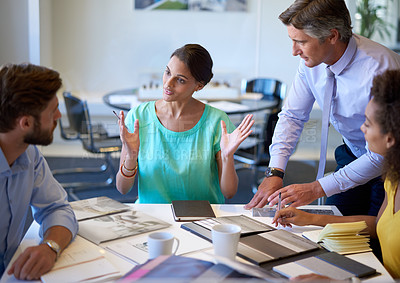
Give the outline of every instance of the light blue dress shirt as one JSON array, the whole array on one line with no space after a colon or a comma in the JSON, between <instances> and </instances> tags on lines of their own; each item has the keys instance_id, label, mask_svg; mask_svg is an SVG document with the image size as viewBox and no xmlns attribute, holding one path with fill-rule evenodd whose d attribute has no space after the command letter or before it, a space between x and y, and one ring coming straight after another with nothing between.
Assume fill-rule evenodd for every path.
<instances>
[{"instance_id":1,"label":"light blue dress shirt","mask_svg":"<svg viewBox=\"0 0 400 283\"><path fill-rule=\"evenodd\" d=\"M332 99L330 122L342 136L344 141L358 159L333 174L329 175L318 180L327 196L333 195L365 183L381 174L382 163L383 157L368 150L364 136L360 128L366 119L364 113L367 104L371 98L370 91L374 76L382 73L388 69L400 69L400 55L379 44L361 36L353 35L343 55L330 69L335 75L337 88L336 94ZM308 121L315 100L323 111L323 98L326 79L326 70L327 65L323 63L313 68L306 67L303 59L300 64L291 89L279 117L270 148L271 158L269 166L285 169L289 158L293 152L303 129L304 123Z\"/></svg>"},{"instance_id":2,"label":"light blue dress shirt","mask_svg":"<svg viewBox=\"0 0 400 283\"><path fill-rule=\"evenodd\" d=\"M0 278L18 247L23 237L24 229L29 209L31 206L34 219L41 225L40 232L41 237L51 226L63 226L70 230L74 238L78 230L78 224L72 209L67 201L67 194L60 184L55 180L44 158L35 145L30 145L24 153L18 157L10 168L1 148L0 149L0 261Z\"/></svg>"}]
</instances>

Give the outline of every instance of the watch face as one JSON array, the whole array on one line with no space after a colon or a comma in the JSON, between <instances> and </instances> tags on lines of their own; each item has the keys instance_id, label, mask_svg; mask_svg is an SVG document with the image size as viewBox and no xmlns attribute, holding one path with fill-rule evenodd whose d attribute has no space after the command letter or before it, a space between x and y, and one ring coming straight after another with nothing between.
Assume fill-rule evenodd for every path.
<instances>
[{"instance_id":1,"label":"watch face","mask_svg":"<svg viewBox=\"0 0 400 283\"><path fill-rule=\"evenodd\" d=\"M46 240L42 242L46 244L55 252L56 252L57 256L59 256L60 252L60 246L54 241L50 240Z\"/></svg>"},{"instance_id":2,"label":"watch face","mask_svg":"<svg viewBox=\"0 0 400 283\"><path fill-rule=\"evenodd\" d=\"M265 175L266 177L277 176L281 178L283 178L284 174L284 173L274 168L268 167L265 172Z\"/></svg>"}]
</instances>

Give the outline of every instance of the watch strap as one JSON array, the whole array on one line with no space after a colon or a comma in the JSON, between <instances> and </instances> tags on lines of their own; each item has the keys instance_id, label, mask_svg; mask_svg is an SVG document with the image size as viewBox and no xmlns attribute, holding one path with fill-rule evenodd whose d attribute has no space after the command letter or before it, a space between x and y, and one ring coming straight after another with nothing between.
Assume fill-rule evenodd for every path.
<instances>
[{"instance_id":1,"label":"watch strap","mask_svg":"<svg viewBox=\"0 0 400 283\"><path fill-rule=\"evenodd\" d=\"M281 178L283 179L285 173L282 171L276 168L270 167L268 167L265 173L265 176L268 177L276 176Z\"/></svg>"},{"instance_id":2,"label":"watch strap","mask_svg":"<svg viewBox=\"0 0 400 283\"><path fill-rule=\"evenodd\" d=\"M48 246L56 253L57 257L58 258L61 252L61 248L60 248L59 244L52 240L44 240L43 239L42 244L46 244Z\"/></svg>"}]
</instances>

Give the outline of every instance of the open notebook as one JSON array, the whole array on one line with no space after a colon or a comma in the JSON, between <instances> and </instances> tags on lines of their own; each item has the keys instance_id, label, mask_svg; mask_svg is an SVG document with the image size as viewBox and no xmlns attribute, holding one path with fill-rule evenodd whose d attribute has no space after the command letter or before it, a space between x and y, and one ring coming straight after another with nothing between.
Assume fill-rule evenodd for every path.
<instances>
[{"instance_id":1,"label":"open notebook","mask_svg":"<svg viewBox=\"0 0 400 283\"><path fill-rule=\"evenodd\" d=\"M367 226L364 220L359 222L335 223L327 224L324 228L320 230L306 231L302 233L304 237L314 242L319 243L325 248L330 251L334 251L341 254L347 254L364 252L368 252L372 250L369 245L369 235L362 232Z\"/></svg>"}]
</instances>

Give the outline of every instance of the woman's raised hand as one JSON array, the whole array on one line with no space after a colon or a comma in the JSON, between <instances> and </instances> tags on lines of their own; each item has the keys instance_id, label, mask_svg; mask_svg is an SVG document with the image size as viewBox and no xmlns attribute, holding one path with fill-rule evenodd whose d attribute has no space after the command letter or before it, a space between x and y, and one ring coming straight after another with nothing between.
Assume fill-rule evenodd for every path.
<instances>
[{"instance_id":1,"label":"woman's raised hand","mask_svg":"<svg viewBox=\"0 0 400 283\"><path fill-rule=\"evenodd\" d=\"M134 125L134 132L130 133L124 122L124 112L120 111L119 119L118 123L119 123L120 138L125 148L128 155L133 154L137 157L139 150L140 143L139 134L139 120L137 119L135 120Z\"/></svg>"},{"instance_id":2,"label":"woman's raised hand","mask_svg":"<svg viewBox=\"0 0 400 283\"><path fill-rule=\"evenodd\" d=\"M237 128L230 134L227 133L225 121L221 121L221 126L222 132L220 144L221 150L221 154L226 157L233 155L239 146L252 132L251 128L254 124L253 115L249 113L243 120Z\"/></svg>"}]
</instances>

